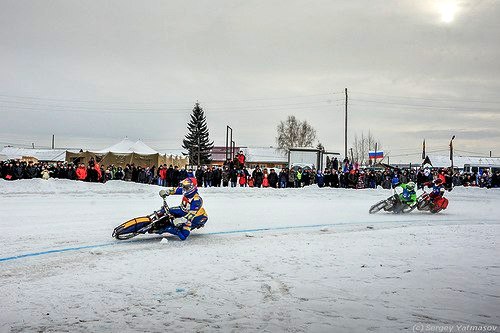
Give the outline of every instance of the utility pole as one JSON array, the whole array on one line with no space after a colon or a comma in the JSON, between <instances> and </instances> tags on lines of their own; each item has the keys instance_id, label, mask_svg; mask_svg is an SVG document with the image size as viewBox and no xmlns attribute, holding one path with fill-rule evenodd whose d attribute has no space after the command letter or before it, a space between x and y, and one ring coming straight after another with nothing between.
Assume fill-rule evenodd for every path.
<instances>
[{"instance_id":1,"label":"utility pole","mask_svg":"<svg viewBox=\"0 0 500 333\"><path fill-rule=\"evenodd\" d=\"M36 148L35 147L33 142L32 145L32 149ZM490 152L490 158L491 156L491 150Z\"/></svg>"},{"instance_id":2,"label":"utility pole","mask_svg":"<svg viewBox=\"0 0 500 333\"><path fill-rule=\"evenodd\" d=\"M492 151L490 149L489 153L489 157L492 157Z\"/></svg>"},{"instance_id":3,"label":"utility pole","mask_svg":"<svg viewBox=\"0 0 500 333\"><path fill-rule=\"evenodd\" d=\"M228 124L226 127L226 141L225 152L225 156L226 162L228 158L230 158L231 153L230 155L229 147L232 141L232 135L233 130ZM229 138L229 134L230 132L230 136Z\"/></svg>"},{"instance_id":4,"label":"utility pole","mask_svg":"<svg viewBox=\"0 0 500 333\"><path fill-rule=\"evenodd\" d=\"M56 148L55 147L55 136L53 133L52 138L52 149Z\"/></svg>"},{"instance_id":5,"label":"utility pole","mask_svg":"<svg viewBox=\"0 0 500 333\"><path fill-rule=\"evenodd\" d=\"M378 144L376 141L375 146L375 154L374 165L376 165L377 161L377 154Z\"/></svg>"},{"instance_id":6,"label":"utility pole","mask_svg":"<svg viewBox=\"0 0 500 333\"><path fill-rule=\"evenodd\" d=\"M453 163L453 140L455 139L455 135L453 135L450 141L449 147L450 149L450 155L451 165L452 171L454 166Z\"/></svg>"},{"instance_id":7,"label":"utility pole","mask_svg":"<svg viewBox=\"0 0 500 333\"><path fill-rule=\"evenodd\" d=\"M344 149L345 157L347 157L347 123L348 115L347 111L348 105L348 95L347 88L345 88L345 130L344 145Z\"/></svg>"}]
</instances>

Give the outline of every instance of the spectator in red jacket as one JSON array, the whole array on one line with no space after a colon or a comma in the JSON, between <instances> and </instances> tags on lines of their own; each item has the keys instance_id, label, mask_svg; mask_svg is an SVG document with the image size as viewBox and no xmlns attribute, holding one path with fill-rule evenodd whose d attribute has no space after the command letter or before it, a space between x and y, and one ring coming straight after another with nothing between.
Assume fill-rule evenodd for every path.
<instances>
[{"instance_id":1,"label":"spectator in red jacket","mask_svg":"<svg viewBox=\"0 0 500 333\"><path fill-rule=\"evenodd\" d=\"M242 171L239 172L239 181L240 187L246 187L247 185L247 176L243 169Z\"/></svg>"},{"instance_id":2,"label":"spectator in red jacket","mask_svg":"<svg viewBox=\"0 0 500 333\"><path fill-rule=\"evenodd\" d=\"M242 169L245 164L246 159L244 154L242 150L241 149L237 156L238 163L239 165L238 169Z\"/></svg>"},{"instance_id":3,"label":"spectator in red jacket","mask_svg":"<svg viewBox=\"0 0 500 333\"><path fill-rule=\"evenodd\" d=\"M87 177L87 170L84 164L82 162L76 170L76 179L79 180L85 181L85 180Z\"/></svg>"},{"instance_id":4,"label":"spectator in red jacket","mask_svg":"<svg viewBox=\"0 0 500 333\"><path fill-rule=\"evenodd\" d=\"M97 161L94 163L94 167L93 167L97 176L97 182L100 182L102 179L102 171L98 162Z\"/></svg>"},{"instance_id":5,"label":"spectator in red jacket","mask_svg":"<svg viewBox=\"0 0 500 333\"><path fill-rule=\"evenodd\" d=\"M157 185L163 186L167 186L167 170L166 166L160 166L159 169L159 184Z\"/></svg>"}]
</instances>

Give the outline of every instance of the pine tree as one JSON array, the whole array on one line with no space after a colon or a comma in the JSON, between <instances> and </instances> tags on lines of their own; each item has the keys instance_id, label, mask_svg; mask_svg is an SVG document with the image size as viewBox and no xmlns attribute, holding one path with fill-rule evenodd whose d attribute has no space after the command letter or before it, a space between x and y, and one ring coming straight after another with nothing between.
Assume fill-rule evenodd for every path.
<instances>
[{"instance_id":1,"label":"pine tree","mask_svg":"<svg viewBox=\"0 0 500 333\"><path fill-rule=\"evenodd\" d=\"M191 121L187 124L188 132L183 141L183 148L187 149L188 153L182 153L188 156L191 164L209 164L211 161L211 151L214 143L209 141L209 134L205 116L203 110L197 101L191 115Z\"/></svg>"}]
</instances>

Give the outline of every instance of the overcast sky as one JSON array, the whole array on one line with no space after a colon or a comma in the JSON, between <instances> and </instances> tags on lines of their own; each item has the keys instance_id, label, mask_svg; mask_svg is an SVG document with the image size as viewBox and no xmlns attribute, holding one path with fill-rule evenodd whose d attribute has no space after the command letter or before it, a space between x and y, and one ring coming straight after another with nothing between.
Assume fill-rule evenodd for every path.
<instances>
[{"instance_id":1,"label":"overcast sky","mask_svg":"<svg viewBox=\"0 0 500 333\"><path fill-rule=\"evenodd\" d=\"M189 1L70 1L0 0L0 144L49 146L52 134L56 134L56 145L67 147L104 148L126 137L140 139L156 149L180 149L191 110L197 99L205 110L211 138L218 145L224 145L226 124L232 126L237 146L275 146L276 125L289 114L310 122L317 130L318 139L328 150L344 152L344 87L349 90L349 142L358 134L370 131L395 158L417 158L425 137L428 151L445 150L452 135L456 135L455 148L464 152L500 154L500 0L455 1L451 0L267 1Z\"/></svg>"}]
</instances>

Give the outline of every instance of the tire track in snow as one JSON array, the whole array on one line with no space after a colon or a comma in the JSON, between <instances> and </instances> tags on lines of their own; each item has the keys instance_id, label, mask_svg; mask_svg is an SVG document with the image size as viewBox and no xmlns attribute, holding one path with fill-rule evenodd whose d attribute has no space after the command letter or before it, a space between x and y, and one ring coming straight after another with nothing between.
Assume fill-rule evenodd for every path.
<instances>
[{"instance_id":1,"label":"tire track in snow","mask_svg":"<svg viewBox=\"0 0 500 333\"><path fill-rule=\"evenodd\" d=\"M400 228L406 223L415 223L417 222L426 223L430 222L420 219L415 219L413 220L398 221L390 220L367 221L352 223L332 223L292 226L268 227L249 229L245 229L222 231L202 233L196 236L209 235L227 235L245 233L254 233L270 231L277 231L312 228L319 228L339 226L354 226L383 223L394 224L398 224ZM99 244L63 248L22 254L6 257L1 257L0 262L6 262L26 258L52 254L83 250L97 248L107 247L117 245L122 245L131 244L147 240L151 240L151 238L146 239L138 239L126 241L118 241ZM450 220L438 221L437 225L450 225L450 223L469 222L473 222L469 219L456 219L454 220ZM495 220L484 220L480 223L486 224L489 222L499 223Z\"/></svg>"}]
</instances>

